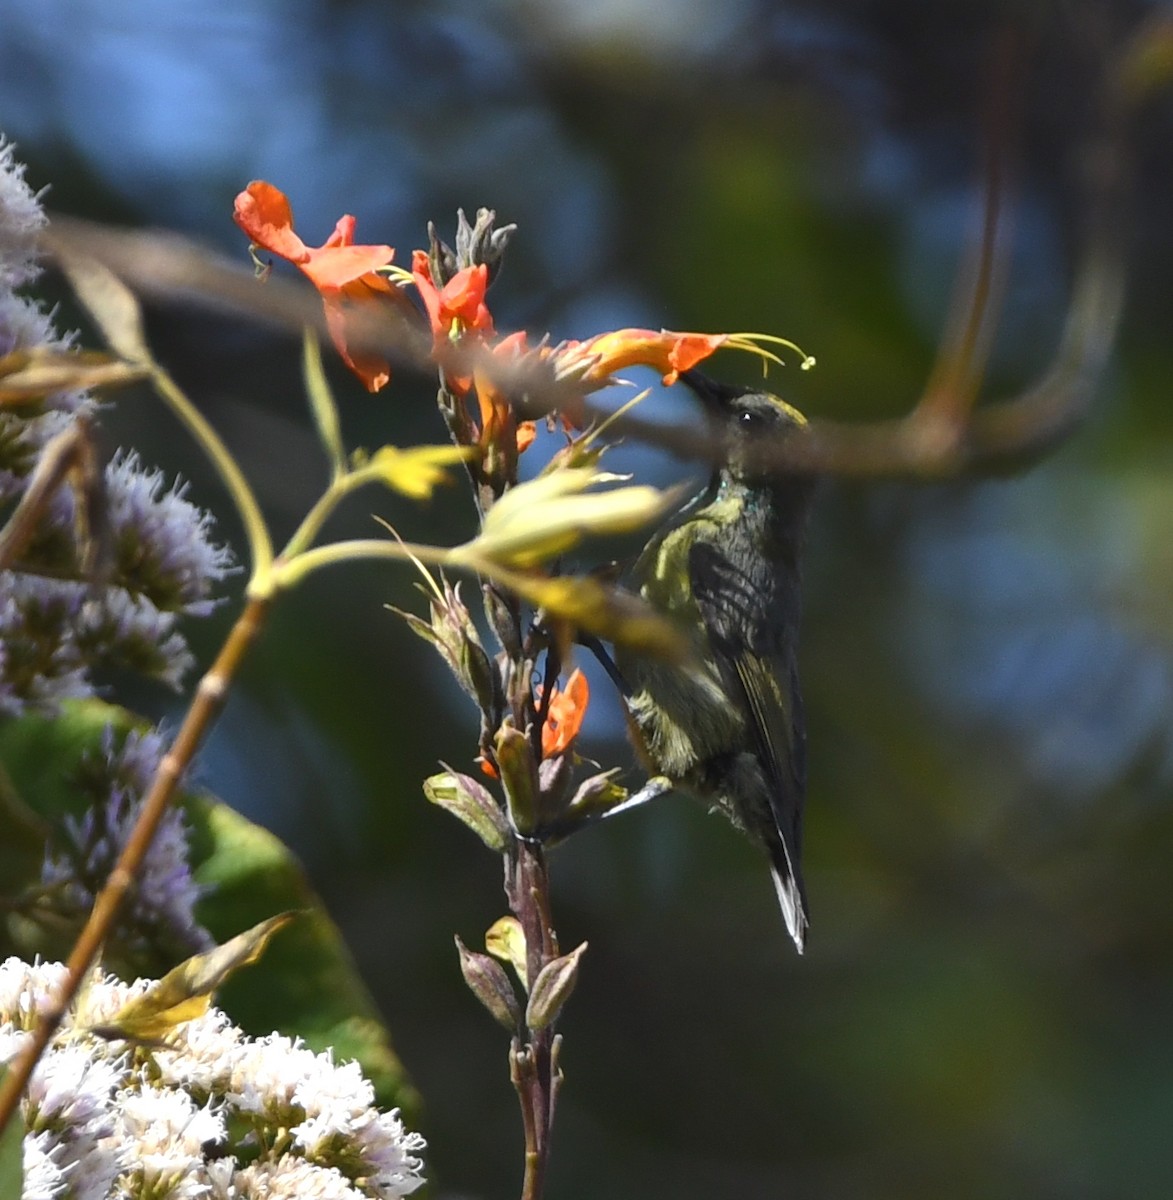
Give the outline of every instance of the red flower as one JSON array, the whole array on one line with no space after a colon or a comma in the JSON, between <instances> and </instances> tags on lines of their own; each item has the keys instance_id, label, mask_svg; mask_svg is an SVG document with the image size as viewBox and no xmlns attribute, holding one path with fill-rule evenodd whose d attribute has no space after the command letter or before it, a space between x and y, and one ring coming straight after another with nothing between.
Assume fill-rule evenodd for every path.
<instances>
[{"instance_id":1,"label":"red flower","mask_svg":"<svg viewBox=\"0 0 1173 1200\"><path fill-rule=\"evenodd\" d=\"M544 759L553 757L570 749L581 728L589 701L589 686L586 678L578 668L568 678L565 690L554 687L548 707L546 721L542 731L542 755Z\"/></svg>"},{"instance_id":2,"label":"red flower","mask_svg":"<svg viewBox=\"0 0 1173 1200\"><path fill-rule=\"evenodd\" d=\"M488 267L484 264L461 269L439 290L433 282L427 254L421 250L414 250L412 261L412 274L429 316L435 338L439 340L448 340L466 330L475 330L490 336L494 333L492 318L484 301L488 281Z\"/></svg>"},{"instance_id":3,"label":"red flower","mask_svg":"<svg viewBox=\"0 0 1173 1200\"><path fill-rule=\"evenodd\" d=\"M321 247L308 247L294 231L291 208L285 194L265 181L253 181L235 200L234 219L254 244L298 266L322 295L327 326L338 353L371 392L376 392L389 381L389 363L375 355L348 348L347 322L354 309L396 297L395 287L376 270L390 263L395 251L388 245L354 245L355 218L347 214L339 220L333 233Z\"/></svg>"},{"instance_id":4,"label":"red flower","mask_svg":"<svg viewBox=\"0 0 1173 1200\"><path fill-rule=\"evenodd\" d=\"M441 363L447 348L467 334L487 338L492 337L495 331L492 317L484 299L489 280L487 264L461 269L439 290L433 282L427 253L415 249L412 260L412 275L430 320L436 354ZM469 376L449 376L449 385L460 394L466 393L471 382Z\"/></svg>"}]
</instances>

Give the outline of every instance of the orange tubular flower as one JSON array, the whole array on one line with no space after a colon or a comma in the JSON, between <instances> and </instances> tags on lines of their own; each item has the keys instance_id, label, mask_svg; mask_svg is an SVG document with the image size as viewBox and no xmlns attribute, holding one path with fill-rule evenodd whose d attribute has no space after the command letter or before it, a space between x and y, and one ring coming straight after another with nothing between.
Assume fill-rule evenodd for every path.
<instances>
[{"instance_id":1,"label":"orange tubular flower","mask_svg":"<svg viewBox=\"0 0 1173 1200\"><path fill-rule=\"evenodd\" d=\"M478 369L474 375L481 424L480 445L483 451L513 430L518 455L522 453L534 442L537 424L533 421L517 422L510 402L483 369ZM493 354L517 356L525 352L526 335L524 331L518 331L505 337L493 347Z\"/></svg>"},{"instance_id":2,"label":"orange tubular flower","mask_svg":"<svg viewBox=\"0 0 1173 1200\"><path fill-rule=\"evenodd\" d=\"M434 335L437 340L449 340L465 330L474 330L491 337L494 329L491 315L484 301L488 283L488 267L484 264L460 270L439 290L433 282L427 254L421 250L415 250L412 259L412 274L430 319Z\"/></svg>"},{"instance_id":3,"label":"orange tubular flower","mask_svg":"<svg viewBox=\"0 0 1173 1200\"><path fill-rule=\"evenodd\" d=\"M632 366L645 365L661 371L664 385L673 385L681 372L688 370L710 356L729 341L729 335L686 333L630 328L605 333L581 342L572 342L554 352L562 369L579 368L584 379L603 386L616 371Z\"/></svg>"},{"instance_id":4,"label":"orange tubular flower","mask_svg":"<svg viewBox=\"0 0 1173 1200\"><path fill-rule=\"evenodd\" d=\"M586 678L579 669L575 669L568 678L566 688L561 690L555 685L547 711L546 721L542 729L542 759L548 759L567 752L571 749L582 725L589 702L589 685ZM483 774L492 779L497 779L499 774L495 766L483 756L477 760Z\"/></svg>"},{"instance_id":5,"label":"orange tubular flower","mask_svg":"<svg viewBox=\"0 0 1173 1200\"><path fill-rule=\"evenodd\" d=\"M376 270L389 264L395 254L392 246L354 245L355 217L346 214L337 222L335 230L321 247L308 247L294 231L290 204L284 193L265 181L253 181L235 199L234 220L254 244L298 266L320 292L331 338L341 357L372 393L378 391L390 380L389 364L380 357L349 348L347 338L348 317L355 307L378 303L396 295L395 287Z\"/></svg>"},{"instance_id":6,"label":"orange tubular flower","mask_svg":"<svg viewBox=\"0 0 1173 1200\"><path fill-rule=\"evenodd\" d=\"M569 677L565 689L561 690L555 686L548 706L546 722L542 730L542 755L544 759L553 757L570 749L581 728L589 701L589 687L587 679L577 668Z\"/></svg>"},{"instance_id":7,"label":"orange tubular flower","mask_svg":"<svg viewBox=\"0 0 1173 1200\"><path fill-rule=\"evenodd\" d=\"M491 339L495 331L492 317L484 299L488 284L488 267L484 264L460 270L440 289L433 282L427 254L421 250L415 250L412 261L412 275L430 320L436 356L439 360L451 344L467 334ZM469 376L449 376L448 382L454 391L462 395L467 391L471 381Z\"/></svg>"}]
</instances>

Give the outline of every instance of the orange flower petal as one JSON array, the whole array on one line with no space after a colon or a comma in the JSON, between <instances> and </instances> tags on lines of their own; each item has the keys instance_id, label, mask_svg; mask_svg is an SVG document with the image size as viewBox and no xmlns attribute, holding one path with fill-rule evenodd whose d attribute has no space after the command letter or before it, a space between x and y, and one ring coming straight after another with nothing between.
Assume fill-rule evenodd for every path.
<instances>
[{"instance_id":1,"label":"orange flower petal","mask_svg":"<svg viewBox=\"0 0 1173 1200\"><path fill-rule=\"evenodd\" d=\"M442 322L449 328L452 320L459 320L465 328L491 336L494 332L492 318L484 301L488 280L488 267L484 263L463 269L455 274L443 288L439 297Z\"/></svg>"},{"instance_id":2,"label":"orange flower petal","mask_svg":"<svg viewBox=\"0 0 1173 1200\"><path fill-rule=\"evenodd\" d=\"M329 248L353 245L356 226L356 219L353 215L345 214L336 223L335 229L324 244L323 248Z\"/></svg>"},{"instance_id":3,"label":"orange flower petal","mask_svg":"<svg viewBox=\"0 0 1173 1200\"><path fill-rule=\"evenodd\" d=\"M350 349L348 341L348 321L351 310L339 295L323 295L324 314L333 345L346 365L363 383L370 393L377 392L389 382L390 370L388 362L376 354Z\"/></svg>"},{"instance_id":4,"label":"orange flower petal","mask_svg":"<svg viewBox=\"0 0 1173 1200\"><path fill-rule=\"evenodd\" d=\"M463 330L472 330L491 337L494 331L492 317L483 299L488 285L488 267L484 264L459 270L441 289L437 289L432 279L429 260L424 250L415 250L413 254L411 271L431 324L434 338L437 342L448 340L453 331L453 322L460 321Z\"/></svg>"},{"instance_id":5,"label":"orange flower petal","mask_svg":"<svg viewBox=\"0 0 1173 1200\"><path fill-rule=\"evenodd\" d=\"M672 336L676 338L668 353L667 360L672 369L664 374L663 382L666 386L674 383L680 372L686 371L713 354L727 340L725 335L681 334Z\"/></svg>"},{"instance_id":6,"label":"orange flower petal","mask_svg":"<svg viewBox=\"0 0 1173 1200\"><path fill-rule=\"evenodd\" d=\"M518 454L524 453L533 443L536 437L536 421L521 421L517 427L516 437L517 449Z\"/></svg>"},{"instance_id":7,"label":"orange flower petal","mask_svg":"<svg viewBox=\"0 0 1173 1200\"><path fill-rule=\"evenodd\" d=\"M542 731L542 758L549 758L568 750L580 731L589 701L589 683L580 670L576 669L568 678L566 688L560 691L556 686L552 694L547 712L547 719Z\"/></svg>"},{"instance_id":8,"label":"orange flower petal","mask_svg":"<svg viewBox=\"0 0 1173 1200\"><path fill-rule=\"evenodd\" d=\"M602 334L582 342L570 344L560 352L564 363L589 362L583 378L602 385L617 371L636 365L650 366L660 371L666 385L674 383L680 372L689 369L712 354L727 341L727 335L683 334L665 330L658 331L636 328L628 328Z\"/></svg>"},{"instance_id":9,"label":"orange flower petal","mask_svg":"<svg viewBox=\"0 0 1173 1200\"><path fill-rule=\"evenodd\" d=\"M481 427L482 444L492 441L501 425L508 416L510 410L508 402L503 395L480 371L474 375Z\"/></svg>"},{"instance_id":10,"label":"orange flower petal","mask_svg":"<svg viewBox=\"0 0 1173 1200\"><path fill-rule=\"evenodd\" d=\"M319 290L340 289L351 283L362 280L371 290L389 292L392 287L385 278L375 273L378 268L385 266L393 260L394 250L389 246L346 245L309 250L307 262L298 265Z\"/></svg>"},{"instance_id":11,"label":"orange flower petal","mask_svg":"<svg viewBox=\"0 0 1173 1200\"><path fill-rule=\"evenodd\" d=\"M281 258L300 264L308 258L309 248L292 230L292 213L287 197L278 189L265 181L253 181L236 197L234 205L234 220L253 242Z\"/></svg>"},{"instance_id":12,"label":"orange flower petal","mask_svg":"<svg viewBox=\"0 0 1173 1200\"><path fill-rule=\"evenodd\" d=\"M350 350L347 336L348 314L360 305L379 302L395 289L377 270L391 262L395 251L388 245L354 245L355 218L349 214L340 218L326 243L316 248L307 246L292 230L292 212L286 195L266 181L254 181L235 198L234 219L255 244L297 265L321 293L327 325L333 342L343 360L371 392L379 391L390 379L389 363L377 355Z\"/></svg>"},{"instance_id":13,"label":"orange flower petal","mask_svg":"<svg viewBox=\"0 0 1173 1200\"><path fill-rule=\"evenodd\" d=\"M430 266L427 255L423 250L413 250L411 271L416 287L425 306L434 335L439 335L442 328L440 316L440 299L439 292L432 280Z\"/></svg>"}]
</instances>

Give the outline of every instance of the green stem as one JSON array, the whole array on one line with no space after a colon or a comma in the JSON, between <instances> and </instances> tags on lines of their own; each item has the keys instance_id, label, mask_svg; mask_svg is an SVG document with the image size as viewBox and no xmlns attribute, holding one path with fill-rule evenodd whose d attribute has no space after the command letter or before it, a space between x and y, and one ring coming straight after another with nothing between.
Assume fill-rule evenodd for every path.
<instances>
[{"instance_id":1,"label":"green stem","mask_svg":"<svg viewBox=\"0 0 1173 1200\"><path fill-rule=\"evenodd\" d=\"M223 482L241 518L249 545L252 578L254 583L267 577L271 569L274 556L271 539L257 500L242 471L218 434L162 367L154 366L150 374L156 391L184 425L207 456Z\"/></svg>"},{"instance_id":2,"label":"green stem","mask_svg":"<svg viewBox=\"0 0 1173 1200\"><path fill-rule=\"evenodd\" d=\"M274 564L270 582L273 590L286 589L294 586L306 576L321 568L351 561L378 559L400 562L415 561L440 565L453 565L475 569L471 562L453 560L451 550L441 547L375 539L352 539L306 550L291 558L280 557Z\"/></svg>"}]
</instances>

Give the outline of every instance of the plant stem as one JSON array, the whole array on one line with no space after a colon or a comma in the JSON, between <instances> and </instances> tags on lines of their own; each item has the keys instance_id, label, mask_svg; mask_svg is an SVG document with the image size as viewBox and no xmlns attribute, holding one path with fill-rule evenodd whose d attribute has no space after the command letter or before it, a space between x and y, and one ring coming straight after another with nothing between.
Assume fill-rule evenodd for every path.
<instances>
[{"instance_id":1,"label":"plant stem","mask_svg":"<svg viewBox=\"0 0 1173 1200\"><path fill-rule=\"evenodd\" d=\"M192 758L224 704L231 681L245 655L263 627L272 597L249 598L210 670L203 677L172 746L161 761L134 828L102 891L96 898L90 914L67 962L68 974L61 992L36 1026L30 1046L11 1066L0 1088L0 1130L4 1129L13 1115L36 1064L49 1043L89 969L113 927L120 908L137 875L159 825Z\"/></svg>"},{"instance_id":2,"label":"plant stem","mask_svg":"<svg viewBox=\"0 0 1173 1200\"><path fill-rule=\"evenodd\" d=\"M521 1200L539 1200L543 1193L548 1161L558 1082L556 1043L552 1025L538 1030L523 1029L523 1041L515 1039L511 1052L511 1077L519 1096L525 1135L525 1170ZM558 941L552 925L549 895L549 882L544 853L540 845L516 838L506 857L505 891L511 908L525 934L527 953L527 977L531 987L545 964L558 955Z\"/></svg>"}]
</instances>

